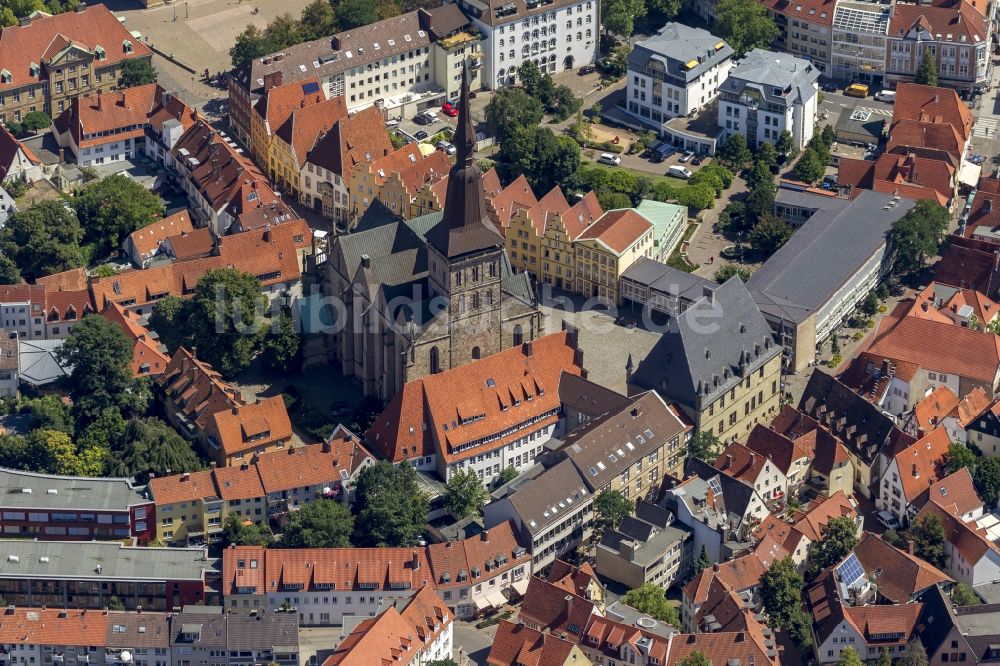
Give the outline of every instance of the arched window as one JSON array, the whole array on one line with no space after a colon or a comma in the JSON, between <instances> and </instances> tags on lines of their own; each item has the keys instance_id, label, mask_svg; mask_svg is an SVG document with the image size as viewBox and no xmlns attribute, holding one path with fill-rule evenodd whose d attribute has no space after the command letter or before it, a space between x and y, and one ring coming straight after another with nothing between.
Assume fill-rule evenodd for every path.
<instances>
[{"instance_id":1,"label":"arched window","mask_svg":"<svg viewBox=\"0 0 1000 666\"><path fill-rule=\"evenodd\" d=\"M458 314L464 313L465 309L465 304L464 295L459 295L458 302Z\"/></svg>"},{"instance_id":2,"label":"arched window","mask_svg":"<svg viewBox=\"0 0 1000 666\"><path fill-rule=\"evenodd\" d=\"M471 353L471 357L473 360L477 360L481 358L481 354L480 347L478 346L474 346Z\"/></svg>"},{"instance_id":3,"label":"arched window","mask_svg":"<svg viewBox=\"0 0 1000 666\"><path fill-rule=\"evenodd\" d=\"M478 292L474 292L472 296L472 310L476 310L480 309L480 296Z\"/></svg>"},{"instance_id":4,"label":"arched window","mask_svg":"<svg viewBox=\"0 0 1000 666\"><path fill-rule=\"evenodd\" d=\"M536 29L532 31L532 39L538 39L539 37L539 31L540 30Z\"/></svg>"},{"instance_id":5,"label":"arched window","mask_svg":"<svg viewBox=\"0 0 1000 666\"><path fill-rule=\"evenodd\" d=\"M500 69L498 72L498 78L501 82L504 78L506 73L506 69ZM504 58L504 53L500 53L500 60L502 61Z\"/></svg>"},{"instance_id":6,"label":"arched window","mask_svg":"<svg viewBox=\"0 0 1000 666\"><path fill-rule=\"evenodd\" d=\"M509 57L512 61L515 57L515 50L513 49L512 48L509 52Z\"/></svg>"},{"instance_id":7,"label":"arched window","mask_svg":"<svg viewBox=\"0 0 1000 666\"><path fill-rule=\"evenodd\" d=\"M485 301L487 306L492 306L494 301L493 300L493 295L492 291L486 291L485 294Z\"/></svg>"},{"instance_id":8,"label":"arched window","mask_svg":"<svg viewBox=\"0 0 1000 666\"><path fill-rule=\"evenodd\" d=\"M549 40L549 48L551 49L555 49L556 47L556 40L554 37Z\"/></svg>"},{"instance_id":9,"label":"arched window","mask_svg":"<svg viewBox=\"0 0 1000 666\"><path fill-rule=\"evenodd\" d=\"M441 370L440 364L439 353L438 348L435 346L430 349L429 358L429 365L431 374L438 374Z\"/></svg>"},{"instance_id":10,"label":"arched window","mask_svg":"<svg viewBox=\"0 0 1000 666\"><path fill-rule=\"evenodd\" d=\"M489 265L489 275L492 279L496 277L496 262L491 262ZM501 71L501 77L502 75L502 69Z\"/></svg>"},{"instance_id":11,"label":"arched window","mask_svg":"<svg viewBox=\"0 0 1000 666\"><path fill-rule=\"evenodd\" d=\"M523 333L522 326L519 324L514 326L513 333L513 346L520 346L523 342Z\"/></svg>"},{"instance_id":12,"label":"arched window","mask_svg":"<svg viewBox=\"0 0 1000 666\"><path fill-rule=\"evenodd\" d=\"M591 38L592 36L592 30L588 28L585 32L587 38Z\"/></svg>"}]
</instances>

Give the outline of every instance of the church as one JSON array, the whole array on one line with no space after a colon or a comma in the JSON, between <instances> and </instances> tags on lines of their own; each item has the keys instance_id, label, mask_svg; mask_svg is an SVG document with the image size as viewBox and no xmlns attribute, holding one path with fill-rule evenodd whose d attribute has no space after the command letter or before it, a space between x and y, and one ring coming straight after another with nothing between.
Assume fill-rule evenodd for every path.
<instances>
[{"instance_id":1,"label":"church","mask_svg":"<svg viewBox=\"0 0 1000 666\"><path fill-rule=\"evenodd\" d=\"M534 339L542 334L544 324L527 273L514 274L504 247L504 238L489 217L480 170L475 163L475 134L470 113L468 85L464 73L456 134L457 160L449 173L443 210L405 221L376 201L367 211L353 232L335 237L330 244L324 279L325 296L341 302L333 332L327 335L327 348L332 362L337 363L345 376L358 378L365 394L389 401L408 381L448 370Z\"/></svg>"}]
</instances>

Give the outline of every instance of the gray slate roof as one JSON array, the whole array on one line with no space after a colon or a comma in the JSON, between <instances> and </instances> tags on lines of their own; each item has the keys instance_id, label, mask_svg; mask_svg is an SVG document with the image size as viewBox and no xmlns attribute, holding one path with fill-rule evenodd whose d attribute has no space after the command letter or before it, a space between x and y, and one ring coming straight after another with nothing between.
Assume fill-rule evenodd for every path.
<instances>
[{"instance_id":1,"label":"gray slate roof","mask_svg":"<svg viewBox=\"0 0 1000 666\"><path fill-rule=\"evenodd\" d=\"M912 208L915 202L909 199L900 199L893 205L893 196L865 190L847 206L842 199L781 190L778 195L780 201L818 209L764 265L746 283L761 311L791 322L800 322L826 305L835 294L884 244L892 224Z\"/></svg>"},{"instance_id":2,"label":"gray slate roof","mask_svg":"<svg viewBox=\"0 0 1000 666\"><path fill-rule=\"evenodd\" d=\"M749 85L756 88L762 92L767 102L791 107L795 102L804 103L817 93L816 83L820 74L819 70L809 61L787 54L768 51L761 49L754 49L732 70L720 89L740 95L744 88Z\"/></svg>"},{"instance_id":3,"label":"gray slate roof","mask_svg":"<svg viewBox=\"0 0 1000 666\"><path fill-rule=\"evenodd\" d=\"M132 649L155 648L168 648L170 643L169 626L169 615L165 613L133 612L112 611L108 613L106 639L108 648L128 648Z\"/></svg>"},{"instance_id":4,"label":"gray slate roof","mask_svg":"<svg viewBox=\"0 0 1000 666\"><path fill-rule=\"evenodd\" d=\"M645 358L640 361L632 379L633 384L657 391L665 397L696 409L702 397L709 402L717 395L740 383L747 373L753 372L782 351L773 341L771 329L753 301L740 277L733 277L715 290L711 299L704 297L696 301L680 316L672 317L667 328Z\"/></svg>"},{"instance_id":5,"label":"gray slate roof","mask_svg":"<svg viewBox=\"0 0 1000 666\"><path fill-rule=\"evenodd\" d=\"M738 525L738 521L745 515L755 492L753 487L715 468L702 460L693 458L687 462L686 475L696 475L706 482L713 477L717 477L722 491L722 501L732 523ZM715 499L718 504L719 499L717 495Z\"/></svg>"},{"instance_id":6,"label":"gray slate roof","mask_svg":"<svg viewBox=\"0 0 1000 666\"><path fill-rule=\"evenodd\" d=\"M650 60L656 57L667 65L667 75L688 82L695 80L708 70L732 57L734 50L720 37L716 37L704 29L688 26L680 23L672 22L667 24L653 36L636 44L628 60L628 69L642 71ZM688 70L685 64L696 59L699 64Z\"/></svg>"},{"instance_id":7,"label":"gray slate roof","mask_svg":"<svg viewBox=\"0 0 1000 666\"><path fill-rule=\"evenodd\" d=\"M156 548L126 547L116 542L76 542L12 540L0 540L0 558L4 563L0 578L32 578L51 579L74 578L97 580L130 580L143 581L184 580L201 581L205 572L219 570L219 561L213 558L205 559L202 548ZM10 560L11 554L19 559L15 562ZM47 557L48 561L42 562L41 557ZM99 565L102 573L95 572Z\"/></svg>"},{"instance_id":8,"label":"gray slate roof","mask_svg":"<svg viewBox=\"0 0 1000 666\"><path fill-rule=\"evenodd\" d=\"M193 641L186 641L181 636L186 630L200 629L200 639L192 643L196 646L206 648L220 648L230 650L262 650L280 646L298 650L298 613L271 612L263 611L254 616L232 613L216 613L205 610L191 610L185 606L185 611L174 615L170 619L170 645L190 645Z\"/></svg>"},{"instance_id":9,"label":"gray slate roof","mask_svg":"<svg viewBox=\"0 0 1000 666\"><path fill-rule=\"evenodd\" d=\"M579 473L570 461L564 460L546 471L530 482L523 484L514 494L510 495L510 502L520 517L524 527L532 534L540 534L553 524L560 522L582 504L591 501L591 494ZM554 513L552 507L557 508Z\"/></svg>"},{"instance_id":10,"label":"gray slate roof","mask_svg":"<svg viewBox=\"0 0 1000 666\"><path fill-rule=\"evenodd\" d=\"M54 353L61 347L64 341L63 339L44 340L30 340L18 339L18 355L19 379L33 386L45 385L72 373L72 368L61 365Z\"/></svg>"},{"instance_id":11,"label":"gray slate roof","mask_svg":"<svg viewBox=\"0 0 1000 666\"><path fill-rule=\"evenodd\" d=\"M0 486L3 490L0 507L21 507L42 510L127 510L131 505L152 503L142 495L144 488L135 486L132 479L63 476L43 474L0 468Z\"/></svg>"},{"instance_id":12,"label":"gray slate roof","mask_svg":"<svg viewBox=\"0 0 1000 666\"><path fill-rule=\"evenodd\" d=\"M704 290L708 289L714 291L719 285L715 282L706 278L674 268L664 263L645 257L640 257L623 272L622 280L630 280L657 291L676 295L690 301L696 300L704 295Z\"/></svg>"},{"instance_id":13,"label":"gray slate roof","mask_svg":"<svg viewBox=\"0 0 1000 666\"><path fill-rule=\"evenodd\" d=\"M558 389L560 402L564 407L569 407L592 418L607 412L624 409L631 402L629 398L603 386L576 375L563 371L561 375Z\"/></svg>"}]
</instances>

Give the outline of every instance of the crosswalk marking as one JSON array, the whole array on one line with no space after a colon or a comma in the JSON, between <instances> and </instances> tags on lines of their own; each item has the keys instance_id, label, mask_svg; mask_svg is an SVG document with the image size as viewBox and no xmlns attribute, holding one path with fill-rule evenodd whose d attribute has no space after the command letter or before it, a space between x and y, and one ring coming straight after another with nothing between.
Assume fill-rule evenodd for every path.
<instances>
[{"instance_id":1,"label":"crosswalk marking","mask_svg":"<svg viewBox=\"0 0 1000 666\"><path fill-rule=\"evenodd\" d=\"M1000 122L997 118L987 117L981 117L976 122L974 126L973 135L977 137L984 138L991 136L996 136Z\"/></svg>"},{"instance_id":2,"label":"crosswalk marking","mask_svg":"<svg viewBox=\"0 0 1000 666\"><path fill-rule=\"evenodd\" d=\"M893 115L892 109L877 108L861 107L856 107L856 110L866 111L878 115L882 115L890 117Z\"/></svg>"}]
</instances>

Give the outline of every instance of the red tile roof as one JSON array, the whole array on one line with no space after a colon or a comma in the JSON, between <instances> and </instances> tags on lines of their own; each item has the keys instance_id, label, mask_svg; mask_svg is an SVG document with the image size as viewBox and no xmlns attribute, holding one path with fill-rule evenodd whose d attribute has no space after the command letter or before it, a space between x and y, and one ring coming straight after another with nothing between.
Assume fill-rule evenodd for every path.
<instances>
[{"instance_id":1,"label":"red tile roof","mask_svg":"<svg viewBox=\"0 0 1000 666\"><path fill-rule=\"evenodd\" d=\"M719 456L714 464L715 468L752 486L755 484L767 461L767 457L759 454L742 444L735 442L727 447Z\"/></svg>"},{"instance_id":2,"label":"red tile roof","mask_svg":"<svg viewBox=\"0 0 1000 666\"><path fill-rule=\"evenodd\" d=\"M936 159L891 153L885 153L875 161L844 158L839 164L838 186L851 186L857 190L868 189L887 194L898 195L913 199L928 199L945 206L951 199L955 167L948 162ZM855 191L851 196L857 196L861 192Z\"/></svg>"},{"instance_id":3,"label":"red tile roof","mask_svg":"<svg viewBox=\"0 0 1000 666\"><path fill-rule=\"evenodd\" d=\"M958 406L959 401L958 397L951 389L944 385L939 385L916 404L913 411L916 424L920 432L928 432L936 426Z\"/></svg>"},{"instance_id":4,"label":"red tile roof","mask_svg":"<svg viewBox=\"0 0 1000 666\"><path fill-rule=\"evenodd\" d=\"M828 498L821 498L805 512L798 512L795 517L795 528L813 542L819 541L822 537L824 529L831 519L847 516L857 520L858 514L857 510L843 491L838 491Z\"/></svg>"},{"instance_id":5,"label":"red tile roof","mask_svg":"<svg viewBox=\"0 0 1000 666\"><path fill-rule=\"evenodd\" d=\"M218 496L227 501L238 500L251 500L265 497L266 492L261 482L258 466L245 464L238 466L218 467L211 470Z\"/></svg>"},{"instance_id":6,"label":"red tile roof","mask_svg":"<svg viewBox=\"0 0 1000 666\"><path fill-rule=\"evenodd\" d=\"M926 123L951 125L963 143L971 136L974 121L971 110L959 97L954 89L922 85L914 83L901 83L897 86L896 102L893 108L893 125L902 120L913 120ZM901 5L904 11L912 11L921 12L932 8L926 6L910 5ZM968 8L968 4L964 0L960 3ZM901 13L897 8L896 17Z\"/></svg>"},{"instance_id":7,"label":"red tile roof","mask_svg":"<svg viewBox=\"0 0 1000 666\"><path fill-rule=\"evenodd\" d=\"M341 471L346 472L346 478L352 478L365 463L374 462L374 458L351 432L342 426L338 427L325 443L291 448L287 451L266 453L258 457L256 464L264 489L268 494L312 485L338 483L345 478Z\"/></svg>"},{"instance_id":8,"label":"red tile roof","mask_svg":"<svg viewBox=\"0 0 1000 666\"><path fill-rule=\"evenodd\" d=\"M768 514L762 522L752 531L751 536L759 542L767 538L771 538L781 545L784 550L792 555L805 536L796 526L792 525L773 514Z\"/></svg>"},{"instance_id":9,"label":"red tile roof","mask_svg":"<svg viewBox=\"0 0 1000 666\"><path fill-rule=\"evenodd\" d=\"M47 292L58 291L73 291L86 290L88 287L88 282L86 269L82 268L76 268L46 276L38 277L35 281L36 285L45 287Z\"/></svg>"},{"instance_id":10,"label":"red tile roof","mask_svg":"<svg viewBox=\"0 0 1000 666\"><path fill-rule=\"evenodd\" d=\"M714 565L703 570L688 582L683 588L684 595L695 605L700 605L707 600L712 579L717 578L733 590L739 592L755 587L759 582L767 567L760 557L755 551L747 555Z\"/></svg>"},{"instance_id":11,"label":"red tile roof","mask_svg":"<svg viewBox=\"0 0 1000 666\"><path fill-rule=\"evenodd\" d=\"M653 228L653 224L633 209L620 209L607 212L599 219L578 236L576 240L594 239L616 254L620 255Z\"/></svg>"},{"instance_id":12,"label":"red tile roof","mask_svg":"<svg viewBox=\"0 0 1000 666\"><path fill-rule=\"evenodd\" d=\"M159 221L154 222L131 233L129 237L139 256L145 259L151 257L158 249L162 241L171 236L184 232L190 232L194 230L190 215L186 208Z\"/></svg>"},{"instance_id":13,"label":"red tile roof","mask_svg":"<svg viewBox=\"0 0 1000 666\"><path fill-rule=\"evenodd\" d=\"M790 18L803 20L809 23L828 27L832 26L835 4L835 0L766 0L764 4L771 10Z\"/></svg>"},{"instance_id":14,"label":"red tile roof","mask_svg":"<svg viewBox=\"0 0 1000 666\"><path fill-rule=\"evenodd\" d=\"M0 124L0 182L5 180L12 165L19 151L23 152L26 157L33 162L38 163L39 161L30 149L24 144L18 140L4 127Z\"/></svg>"},{"instance_id":15,"label":"red tile roof","mask_svg":"<svg viewBox=\"0 0 1000 666\"><path fill-rule=\"evenodd\" d=\"M547 581L577 595L587 597L588 587L593 584L603 587L591 565L585 561L578 566L572 565L560 559L556 559L554 563L550 566Z\"/></svg>"},{"instance_id":16,"label":"red tile roof","mask_svg":"<svg viewBox=\"0 0 1000 666\"><path fill-rule=\"evenodd\" d=\"M770 656L762 638L755 637L753 631L741 632L679 634L671 640L668 666L673 666L680 663L694 652L703 652L710 663L724 665L738 659L740 664L780 664L776 650Z\"/></svg>"},{"instance_id":17,"label":"red tile roof","mask_svg":"<svg viewBox=\"0 0 1000 666\"><path fill-rule=\"evenodd\" d=\"M443 632L450 632L453 615L431 586L424 586L409 601L401 612L394 605L375 618L364 620L336 647L331 655L323 662L323 666L371 666L398 663L402 664L419 663L422 658L421 653L438 639Z\"/></svg>"},{"instance_id":18,"label":"red tile roof","mask_svg":"<svg viewBox=\"0 0 1000 666\"><path fill-rule=\"evenodd\" d=\"M879 322L869 349L871 353L895 360L913 363L929 371L951 374L992 385L1000 363L1000 337L988 332L979 332L972 329L911 317L899 318L887 315Z\"/></svg>"},{"instance_id":19,"label":"red tile roof","mask_svg":"<svg viewBox=\"0 0 1000 666\"><path fill-rule=\"evenodd\" d=\"M880 568L882 572L878 579L878 591L881 596L895 603L907 603L917 594L930 586L951 581L949 576L922 559L889 545L876 535L866 532L862 536L854 552L866 573L873 573Z\"/></svg>"},{"instance_id":20,"label":"red tile roof","mask_svg":"<svg viewBox=\"0 0 1000 666\"><path fill-rule=\"evenodd\" d=\"M467 587L469 583L498 575L524 565L530 561L531 555L520 545L512 523L503 522L478 535L464 540L432 544L427 547L427 557L434 575L434 581L438 588L457 587Z\"/></svg>"},{"instance_id":21,"label":"red tile roof","mask_svg":"<svg viewBox=\"0 0 1000 666\"><path fill-rule=\"evenodd\" d=\"M748 436L746 448L769 460L787 476L792 470L792 466L796 461L813 459L814 451L802 441L794 441L763 425L757 424Z\"/></svg>"},{"instance_id":22,"label":"red tile roof","mask_svg":"<svg viewBox=\"0 0 1000 666\"><path fill-rule=\"evenodd\" d=\"M639 642L642 641L648 652L649 656L657 660L659 664L664 664L670 647L670 641L660 634L651 632L638 627L618 622L612 619L593 615L586 630L586 638L583 644L590 650L595 649L603 653L605 659L610 661L621 659L623 645L629 645L634 653L642 655L644 650L640 648Z\"/></svg>"},{"instance_id":23,"label":"red tile roof","mask_svg":"<svg viewBox=\"0 0 1000 666\"><path fill-rule=\"evenodd\" d=\"M930 485L913 503L920 508L929 501L934 503L946 511L961 519L967 514L983 509L983 502L978 495L968 468L963 468Z\"/></svg>"},{"instance_id":24,"label":"red tile roof","mask_svg":"<svg viewBox=\"0 0 1000 666\"><path fill-rule=\"evenodd\" d=\"M594 192L590 191L560 217L570 240L575 240L594 222L603 216L604 212Z\"/></svg>"},{"instance_id":25,"label":"red tile roof","mask_svg":"<svg viewBox=\"0 0 1000 666\"><path fill-rule=\"evenodd\" d=\"M902 604L867 606L845 606L843 612L846 617L865 638L877 647L904 648L914 636L918 619L923 608L923 603L902 603ZM885 640L885 635L900 634L893 640Z\"/></svg>"},{"instance_id":26,"label":"red tile roof","mask_svg":"<svg viewBox=\"0 0 1000 666\"><path fill-rule=\"evenodd\" d=\"M940 519L945 531L946 538L961 555L965 562L974 566L991 550L1000 554L1000 545L989 539L984 529L978 527L973 523L967 523L955 516L948 510L933 502L928 502L916 516L915 521L919 522L927 515L937 515Z\"/></svg>"},{"instance_id":27,"label":"red tile roof","mask_svg":"<svg viewBox=\"0 0 1000 666\"><path fill-rule=\"evenodd\" d=\"M989 27L987 18L969 2L961 0L951 6L936 6L901 4L892 11L887 36L901 38L914 28L918 28L940 38L945 34L949 42L966 42L970 44L976 44L988 39Z\"/></svg>"},{"instance_id":28,"label":"red tile roof","mask_svg":"<svg viewBox=\"0 0 1000 666\"><path fill-rule=\"evenodd\" d=\"M322 101L323 95L305 91L316 85L318 91L320 84L316 77L310 77L286 84L273 86L265 90L263 95L256 101L253 108L254 112L264 120L271 136L287 122L294 110Z\"/></svg>"},{"instance_id":29,"label":"red tile roof","mask_svg":"<svg viewBox=\"0 0 1000 666\"><path fill-rule=\"evenodd\" d=\"M209 419L206 429L209 438L220 446L225 456L232 456L262 447L269 447L278 442L290 443L292 434L291 424L282 396L271 396L253 404L235 405L229 409L215 412Z\"/></svg>"},{"instance_id":30,"label":"red tile roof","mask_svg":"<svg viewBox=\"0 0 1000 666\"><path fill-rule=\"evenodd\" d=\"M343 177L348 177L355 165L364 162L371 162L392 153L393 149L381 110L373 105L346 118L341 118L311 149L306 160Z\"/></svg>"},{"instance_id":31,"label":"red tile roof","mask_svg":"<svg viewBox=\"0 0 1000 666\"><path fill-rule=\"evenodd\" d=\"M108 615L100 612L74 609L66 610L59 608L26 608L18 607L0 617L0 644L9 645L50 646L87 646L102 647L106 646Z\"/></svg>"},{"instance_id":32,"label":"red tile roof","mask_svg":"<svg viewBox=\"0 0 1000 666\"><path fill-rule=\"evenodd\" d=\"M168 364L166 371L155 379L167 396L188 419L196 424L199 429L207 427L212 415L219 411L228 410L243 403L238 390L222 380L221 376L210 365L199 360L183 346L175 351Z\"/></svg>"},{"instance_id":33,"label":"red tile roof","mask_svg":"<svg viewBox=\"0 0 1000 666\"><path fill-rule=\"evenodd\" d=\"M547 582L536 576L532 576L522 602L519 616L520 620L541 630L561 635L565 633L568 639L579 642L588 626L589 619L594 613L596 605L588 599L567 592L560 587Z\"/></svg>"},{"instance_id":34,"label":"red tile roof","mask_svg":"<svg viewBox=\"0 0 1000 666\"><path fill-rule=\"evenodd\" d=\"M520 208L530 209L536 206L538 202L525 176L521 174L504 189L490 198L488 207L495 224L502 232L509 226L511 218L516 210Z\"/></svg>"},{"instance_id":35,"label":"red tile roof","mask_svg":"<svg viewBox=\"0 0 1000 666\"><path fill-rule=\"evenodd\" d=\"M898 470L905 499L909 502L913 501L931 485L942 478L944 474L944 456L947 454L951 439L943 426L939 426L915 443L897 453L894 457Z\"/></svg>"},{"instance_id":36,"label":"red tile roof","mask_svg":"<svg viewBox=\"0 0 1000 666\"><path fill-rule=\"evenodd\" d=\"M28 25L7 27L0 31L0 67L12 73L10 83L0 83L0 93L49 80L47 73L39 70L34 75L30 65L35 64L46 69L59 63L52 61L69 45L95 55L100 46L106 55L102 61L95 56L94 66L102 68L116 65L127 59L151 57L151 50L132 35L104 4L95 4L78 11L69 11L53 16L42 13L34 16ZM131 53L125 53L124 42L131 43Z\"/></svg>"},{"instance_id":37,"label":"red tile roof","mask_svg":"<svg viewBox=\"0 0 1000 666\"><path fill-rule=\"evenodd\" d=\"M971 288L989 295L996 295L996 277L1000 260L1000 247L993 243L968 239L958 236L951 236L950 244L935 268L934 278L936 282L963 288Z\"/></svg>"},{"instance_id":38,"label":"red tile roof","mask_svg":"<svg viewBox=\"0 0 1000 666\"><path fill-rule=\"evenodd\" d=\"M461 448L488 435L499 433L559 408L558 386L560 374L564 371L578 375L582 373L576 349L565 331L540 338L523 346L511 348L466 365L409 382L389 403L366 434L366 442L386 459L397 462L428 455L437 450L449 464L502 447L522 436L520 429L488 442Z\"/></svg>"},{"instance_id":39,"label":"red tile roof","mask_svg":"<svg viewBox=\"0 0 1000 666\"><path fill-rule=\"evenodd\" d=\"M311 104L305 104L291 111L290 117L277 129L276 135L293 148L293 155L300 169L304 167L308 153L316 144L333 126L336 122L348 116L347 108L343 95L324 100L321 93L317 93L315 101Z\"/></svg>"},{"instance_id":40,"label":"red tile roof","mask_svg":"<svg viewBox=\"0 0 1000 666\"><path fill-rule=\"evenodd\" d=\"M133 346L132 372L134 376L148 376L161 374L166 370L169 360L166 347L150 334L149 330L138 321L138 317L128 312L121 306L115 303L108 303L101 314L106 318L116 323L131 341Z\"/></svg>"},{"instance_id":41,"label":"red tile roof","mask_svg":"<svg viewBox=\"0 0 1000 666\"><path fill-rule=\"evenodd\" d=\"M219 493L212 470L204 470L188 473L178 474L165 477L155 477L150 479L150 489L152 497L158 506L171 505L180 502L195 501L212 497L219 497Z\"/></svg>"},{"instance_id":42,"label":"red tile roof","mask_svg":"<svg viewBox=\"0 0 1000 666\"><path fill-rule=\"evenodd\" d=\"M564 666L576 643L561 639L550 633L543 633L529 628L521 624L515 624L503 619L498 626L486 661L489 666Z\"/></svg>"}]
</instances>

